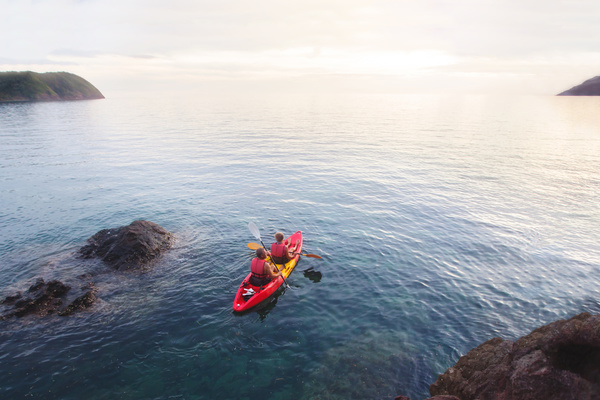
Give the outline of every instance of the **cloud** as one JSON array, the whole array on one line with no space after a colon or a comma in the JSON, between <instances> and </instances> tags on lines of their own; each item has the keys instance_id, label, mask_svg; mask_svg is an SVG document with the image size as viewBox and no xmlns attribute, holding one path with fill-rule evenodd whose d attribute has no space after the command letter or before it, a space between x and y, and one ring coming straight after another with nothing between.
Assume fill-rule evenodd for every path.
<instances>
[{"instance_id":1,"label":"cloud","mask_svg":"<svg viewBox=\"0 0 600 400\"><path fill-rule=\"evenodd\" d=\"M0 57L0 66L23 65L41 65L39 66L48 65L55 65L56 63L48 59L13 59ZM68 62L63 65L74 65L70 62Z\"/></svg>"},{"instance_id":2,"label":"cloud","mask_svg":"<svg viewBox=\"0 0 600 400\"><path fill-rule=\"evenodd\" d=\"M591 0L579 0L552 2L536 0L463 0L459 2L446 0L401 1L331 0L257 0L253 2L237 0L175 0L168 2L153 0L24 0L4 2L0 36L19 39L3 41L0 46L5 65L25 64L40 65L78 65L94 74L159 79L160 74L179 74L187 79L267 79L295 78L312 74L320 77L338 74L343 77L372 75L403 82L405 77L459 74L486 77L517 75L531 76L540 65L567 74L560 66L566 61L581 62L580 68L591 66L596 57L581 57L582 54L596 54L600 48L600 36L595 34L600 4Z\"/></svg>"}]
</instances>

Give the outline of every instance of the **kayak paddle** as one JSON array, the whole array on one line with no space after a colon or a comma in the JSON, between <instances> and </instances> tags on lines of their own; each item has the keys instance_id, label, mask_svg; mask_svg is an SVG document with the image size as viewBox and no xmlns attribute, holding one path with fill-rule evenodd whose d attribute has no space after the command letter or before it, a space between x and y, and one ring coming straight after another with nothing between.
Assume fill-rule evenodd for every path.
<instances>
[{"instance_id":1,"label":"kayak paddle","mask_svg":"<svg viewBox=\"0 0 600 400\"><path fill-rule=\"evenodd\" d=\"M251 241L248 245L249 249L254 250L263 247L257 243L253 243ZM295 252L292 252L292 254L299 254L302 256L304 256L314 258L321 259L322 257L315 254L303 254Z\"/></svg>"},{"instance_id":2,"label":"kayak paddle","mask_svg":"<svg viewBox=\"0 0 600 400\"><path fill-rule=\"evenodd\" d=\"M263 242L260 235L260 232L257 226L252 222L251 221L248 225L250 231L255 237L257 239L261 242L262 246L266 251L266 247ZM283 278L283 280L287 287L289 287L289 285L286 280L282 273L281 277ZM273 262L278 272L281 272L275 262Z\"/></svg>"},{"instance_id":3,"label":"kayak paddle","mask_svg":"<svg viewBox=\"0 0 600 400\"><path fill-rule=\"evenodd\" d=\"M322 257L318 255L314 254L305 254L294 252L292 253L295 254L299 254L300 256L304 256L314 258L321 259Z\"/></svg>"}]
</instances>

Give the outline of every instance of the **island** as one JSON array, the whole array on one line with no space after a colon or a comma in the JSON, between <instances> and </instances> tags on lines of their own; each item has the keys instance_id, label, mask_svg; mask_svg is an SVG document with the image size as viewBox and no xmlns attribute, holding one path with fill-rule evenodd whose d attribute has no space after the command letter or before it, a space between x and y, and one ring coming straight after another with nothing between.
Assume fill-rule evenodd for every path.
<instances>
[{"instance_id":1,"label":"island","mask_svg":"<svg viewBox=\"0 0 600 400\"><path fill-rule=\"evenodd\" d=\"M38 73L30 71L18 72L0 72L0 102L54 101L75 100L104 99L104 97L100 91L90 83L84 79L74 74L66 72L58 72Z\"/></svg>"},{"instance_id":2,"label":"island","mask_svg":"<svg viewBox=\"0 0 600 400\"><path fill-rule=\"evenodd\" d=\"M597 76L588 80L587 80L580 84L558 94L558 96L600 96L600 76Z\"/></svg>"}]
</instances>

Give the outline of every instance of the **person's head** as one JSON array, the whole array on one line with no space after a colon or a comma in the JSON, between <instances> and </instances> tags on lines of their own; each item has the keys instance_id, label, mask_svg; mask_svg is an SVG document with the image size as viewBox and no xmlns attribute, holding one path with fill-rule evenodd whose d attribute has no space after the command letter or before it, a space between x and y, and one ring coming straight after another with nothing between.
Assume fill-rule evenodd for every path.
<instances>
[{"instance_id":1,"label":"person's head","mask_svg":"<svg viewBox=\"0 0 600 400\"><path fill-rule=\"evenodd\" d=\"M278 232L275 234L275 238L277 242L282 242L284 239L284 234L282 232Z\"/></svg>"},{"instance_id":2,"label":"person's head","mask_svg":"<svg viewBox=\"0 0 600 400\"><path fill-rule=\"evenodd\" d=\"M267 254L266 253L265 249L261 247L256 250L256 254L259 259L266 259Z\"/></svg>"}]
</instances>

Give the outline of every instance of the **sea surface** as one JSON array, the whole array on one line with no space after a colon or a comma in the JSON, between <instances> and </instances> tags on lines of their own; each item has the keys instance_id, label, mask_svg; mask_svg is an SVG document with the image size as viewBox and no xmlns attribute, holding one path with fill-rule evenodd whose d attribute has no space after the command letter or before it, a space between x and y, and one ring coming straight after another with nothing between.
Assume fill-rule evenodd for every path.
<instances>
[{"instance_id":1,"label":"sea surface","mask_svg":"<svg viewBox=\"0 0 600 400\"><path fill-rule=\"evenodd\" d=\"M416 400L428 397L429 384L473 347L495 336L513 340L542 325L583 312L600 313L600 98L379 95L308 95L172 96L151 94L143 96L116 96L94 101L0 104L0 298L25 290L38 278L59 279L75 288L92 279L98 291L94 307L69 317L56 316L15 318L0 322L0 399L390 399L402 393ZM287 281L291 285L258 310L240 315L232 313L233 297L251 262L249 221L258 225L263 241L271 243L274 232L304 232L304 250L323 259L303 257ZM78 259L77 250L98 230L126 225L139 218L153 221L175 234L177 241L171 250L143 272L113 272L99 261Z\"/></svg>"}]
</instances>

